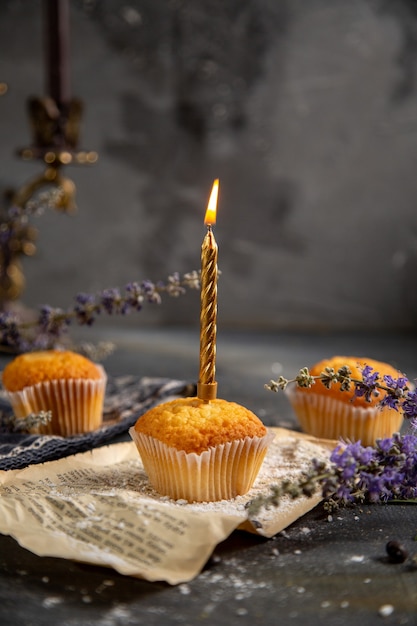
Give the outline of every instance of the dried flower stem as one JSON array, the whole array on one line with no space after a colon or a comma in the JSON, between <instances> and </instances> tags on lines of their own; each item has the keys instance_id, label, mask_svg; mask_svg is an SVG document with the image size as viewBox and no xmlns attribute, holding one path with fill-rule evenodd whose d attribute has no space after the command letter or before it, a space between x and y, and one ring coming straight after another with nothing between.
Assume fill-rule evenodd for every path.
<instances>
[{"instance_id":1,"label":"dried flower stem","mask_svg":"<svg viewBox=\"0 0 417 626\"><path fill-rule=\"evenodd\" d=\"M286 389L289 384L293 383L302 388L311 388L318 381L328 389L334 384L339 383L341 391L349 391L353 389L354 397L363 397L370 403L373 397L378 397L383 390L384 394L378 403L380 407L388 406L393 409L402 411L405 417L410 419L412 426L417 426L417 392L410 390L408 378L400 376L396 379L388 375L382 376L370 366L365 365L362 370L362 379L352 378L349 367L343 366L337 370L331 367L327 367L318 375L313 376L307 367L300 369L298 375L292 379L287 379L281 376L276 380L272 380L264 387L274 392Z\"/></svg>"},{"instance_id":2,"label":"dried flower stem","mask_svg":"<svg viewBox=\"0 0 417 626\"><path fill-rule=\"evenodd\" d=\"M51 421L52 417L52 411L41 411L38 413L32 413L23 418L18 418L14 416L11 416L10 421L13 431L18 432L28 432L32 429L37 427L41 425L45 425Z\"/></svg>"},{"instance_id":3,"label":"dried flower stem","mask_svg":"<svg viewBox=\"0 0 417 626\"><path fill-rule=\"evenodd\" d=\"M16 352L24 352L40 349L46 349L59 346L70 324L74 321L80 325L91 326L101 313L125 315L133 311L140 311L145 303L160 304L162 300L162 293L176 298L185 293L187 288L192 289L199 289L200 285L199 272L193 271L182 276L177 273L170 275L166 282L154 283L148 280L139 283L135 282L127 284L123 293L117 288L106 289L98 294L79 293L75 298L75 304L73 308L65 310L44 305L33 322L23 322L15 312L6 312L0 313L0 342L3 348L8 348Z\"/></svg>"},{"instance_id":4,"label":"dried flower stem","mask_svg":"<svg viewBox=\"0 0 417 626\"><path fill-rule=\"evenodd\" d=\"M368 501L372 502L397 501L417 502L417 434L395 434L390 438L377 440L375 446L363 447L360 442L350 443L340 443L331 454L329 464L313 459L310 470L297 482L285 481L281 484L271 486L269 495L259 497L251 501L248 506L249 517L254 517L262 507L278 506L283 496L288 496L295 499L303 495L310 497L319 491L326 502L326 507L330 510L342 504ZM280 376L277 381L272 380L265 387L273 392L284 391L290 383L303 388L310 388L319 381L329 390L333 384L339 384L341 392L353 389L354 397L363 397L369 402L382 391L385 392L378 404L402 411L405 417L410 418L412 427L417 428L417 391L410 391L408 378L400 376L396 379L388 375L382 376L370 366L364 365L361 379L352 378L350 368L344 365L336 371L331 367L327 367L318 375L312 375L307 367L302 368L296 377L289 379Z\"/></svg>"},{"instance_id":5,"label":"dried flower stem","mask_svg":"<svg viewBox=\"0 0 417 626\"><path fill-rule=\"evenodd\" d=\"M362 446L360 442L350 443L340 443L331 453L329 463L313 460L310 468L298 482L285 481L279 485L271 485L269 495L260 495L248 504L248 514L251 519L263 508L278 506L285 495L293 499L303 496L310 497L319 491L325 500L325 508L330 511L341 505L369 502L410 502L417 503L417 436L413 434L394 434L393 437L377 440L375 446Z\"/></svg>"}]
</instances>

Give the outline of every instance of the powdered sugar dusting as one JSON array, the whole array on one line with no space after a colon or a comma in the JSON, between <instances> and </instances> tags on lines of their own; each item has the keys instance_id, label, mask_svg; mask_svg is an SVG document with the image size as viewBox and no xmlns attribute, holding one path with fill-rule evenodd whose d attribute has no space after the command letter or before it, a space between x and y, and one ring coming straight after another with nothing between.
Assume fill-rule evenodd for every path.
<instances>
[{"instance_id":1,"label":"powdered sugar dusting","mask_svg":"<svg viewBox=\"0 0 417 626\"><path fill-rule=\"evenodd\" d=\"M276 437L270 446L258 476L252 488L247 494L230 499L212 502L199 502L189 503L185 500L173 500L166 496L162 496L155 491L150 484L146 474L142 467L138 469L136 476L136 488L144 495L150 498L165 502L170 506L184 507L197 513L201 513L206 511L217 512L222 515L241 515L243 520L247 518L246 509L247 503L260 494L268 494L271 486L287 479L296 481L309 467L313 458L326 461L330 458L328 449L322 445L313 441L295 436L289 435ZM282 529L274 523L277 516L277 508L264 509L253 522L258 533L267 536L271 536ZM309 503L306 512L320 500L303 498L294 500L289 497L283 497L279 510L280 516L285 512L286 519L294 520L300 516L299 509Z\"/></svg>"}]
</instances>

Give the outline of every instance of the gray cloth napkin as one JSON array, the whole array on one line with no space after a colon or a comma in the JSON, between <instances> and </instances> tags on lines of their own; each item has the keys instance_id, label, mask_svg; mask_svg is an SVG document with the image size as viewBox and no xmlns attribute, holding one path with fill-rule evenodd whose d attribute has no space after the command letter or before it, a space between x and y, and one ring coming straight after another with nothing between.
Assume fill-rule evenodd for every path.
<instances>
[{"instance_id":1,"label":"gray cloth napkin","mask_svg":"<svg viewBox=\"0 0 417 626\"><path fill-rule=\"evenodd\" d=\"M192 396L196 394L196 384L184 381L156 378L137 378L130 376L109 379L107 384L102 426L94 432L67 437L24 434L10 431L10 417L12 413L10 405L6 400L0 398L0 470L20 469L27 466L61 458L108 444L126 435L128 430L144 412L153 406L166 400L172 396Z\"/></svg>"}]
</instances>

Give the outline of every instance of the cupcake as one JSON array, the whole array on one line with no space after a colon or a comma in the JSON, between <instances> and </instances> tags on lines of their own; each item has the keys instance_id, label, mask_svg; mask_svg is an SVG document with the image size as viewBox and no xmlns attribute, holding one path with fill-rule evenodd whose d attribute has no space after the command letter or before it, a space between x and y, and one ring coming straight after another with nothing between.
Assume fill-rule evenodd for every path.
<instances>
[{"instance_id":1,"label":"cupcake","mask_svg":"<svg viewBox=\"0 0 417 626\"><path fill-rule=\"evenodd\" d=\"M106 382L106 376L102 367L97 365L82 355L69 351L48 350L26 353L18 356L5 367L2 376L3 387L6 391L16 417L21 418L44 411L51 411L52 417L50 422L36 428L32 432L65 436L87 432L97 429L102 423L103 406Z\"/></svg>"},{"instance_id":2,"label":"cupcake","mask_svg":"<svg viewBox=\"0 0 417 626\"><path fill-rule=\"evenodd\" d=\"M184 499L190 502L230 499L248 492L254 482L273 436L252 412L240 405L220 399L216 399L206 402L194 397L176 399L153 408L140 417L129 432L137 447L152 486L156 491L173 499Z\"/></svg>"},{"instance_id":3,"label":"cupcake","mask_svg":"<svg viewBox=\"0 0 417 626\"><path fill-rule=\"evenodd\" d=\"M295 412L302 430L319 438L338 439L353 441L361 441L362 445L373 445L377 439L391 436L401 428L403 418L401 413L389 407L380 407L379 404L385 393L382 389L378 395L371 395L369 402L364 396L358 397L354 395L354 388L352 383L350 390L342 391L340 383L333 383L328 390L319 380L312 387L308 388L297 387L292 389L288 387L286 393ZM320 361L309 370L312 376L319 376L327 366L337 371L343 366L347 366L350 370L352 378L362 380L362 371L366 364L378 372L382 379L385 374L397 379L400 374L397 370L388 364L367 358L337 356Z\"/></svg>"}]
</instances>

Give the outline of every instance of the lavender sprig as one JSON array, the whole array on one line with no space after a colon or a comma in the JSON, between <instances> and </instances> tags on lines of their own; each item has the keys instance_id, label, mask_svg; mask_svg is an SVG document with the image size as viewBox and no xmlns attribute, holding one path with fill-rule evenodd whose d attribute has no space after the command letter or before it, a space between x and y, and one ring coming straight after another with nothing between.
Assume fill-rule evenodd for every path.
<instances>
[{"instance_id":1,"label":"lavender sprig","mask_svg":"<svg viewBox=\"0 0 417 626\"><path fill-rule=\"evenodd\" d=\"M33 198L23 206L13 204L6 209L0 206L0 282L3 286L3 290L7 293L11 282L15 289L20 290L10 273L10 269L21 255L31 255L35 253L36 249L35 243L37 236L37 232L35 228L30 225L30 218L40 216L49 208L56 208L63 191L57 190L51 190L38 194L37 198ZM7 201L12 200L12 195L9 191Z\"/></svg>"},{"instance_id":2,"label":"lavender sprig","mask_svg":"<svg viewBox=\"0 0 417 626\"><path fill-rule=\"evenodd\" d=\"M38 349L47 349L60 345L71 323L75 321L79 325L91 326L100 314L104 313L109 315L116 314L126 315L134 311L140 311L145 303L152 304L161 304L163 293L171 297L178 297L185 293L187 289L198 289L200 285L199 271L193 271L180 276L179 272L170 275L166 282L161 281L156 284L149 280L129 283L122 292L117 288L104 289L100 294L79 293L75 298L75 303L72 308L65 310L47 305L42 306L34 320L29 322L21 320L15 312L0 312L0 342L3 348L8 348L16 352L25 352Z\"/></svg>"},{"instance_id":3,"label":"lavender sprig","mask_svg":"<svg viewBox=\"0 0 417 626\"><path fill-rule=\"evenodd\" d=\"M413 434L400 435L398 433L389 438L377 440L375 446L362 446L360 442L338 444L331 454L329 463L313 460L310 468L298 482L285 481L278 485L271 486L269 496L260 495L248 504L249 517L253 518L261 509L279 505L283 495L295 499L303 495L309 497L319 492L325 500L325 506L330 511L341 505L369 502L417 501L417 436Z\"/></svg>"},{"instance_id":4,"label":"lavender sprig","mask_svg":"<svg viewBox=\"0 0 417 626\"><path fill-rule=\"evenodd\" d=\"M364 397L367 402L371 402L374 397L379 397L381 391L385 392L377 404L382 408L386 406L398 411L402 411L405 417L410 420L412 426L417 429L417 391L410 390L408 379L404 376L400 376L396 379L388 375L382 376L369 365L365 365L361 370L362 379L352 378L349 366L343 366L337 370L331 367L327 367L318 375L311 375L307 367L302 368L294 379L288 379L282 376L276 380L272 380L264 387L275 392L286 389L289 384L293 383L302 388L311 388L317 381L321 383L329 390L334 383L339 383L341 392L353 390L353 397Z\"/></svg>"},{"instance_id":5,"label":"lavender sprig","mask_svg":"<svg viewBox=\"0 0 417 626\"><path fill-rule=\"evenodd\" d=\"M19 418L12 416L9 421L12 427L12 431L17 432L30 432L31 429L39 427L41 425L46 425L51 421L52 417L52 411L41 411L38 413L31 413L23 418Z\"/></svg>"}]
</instances>

